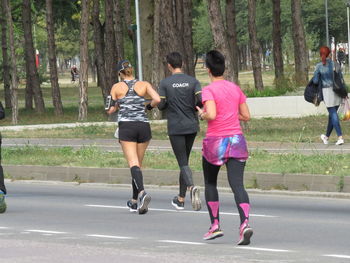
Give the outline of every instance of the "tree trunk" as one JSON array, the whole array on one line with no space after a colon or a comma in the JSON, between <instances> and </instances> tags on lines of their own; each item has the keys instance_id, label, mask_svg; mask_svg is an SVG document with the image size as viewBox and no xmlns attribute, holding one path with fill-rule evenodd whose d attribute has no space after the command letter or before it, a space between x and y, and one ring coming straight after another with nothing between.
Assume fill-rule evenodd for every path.
<instances>
[{"instance_id":1,"label":"tree trunk","mask_svg":"<svg viewBox=\"0 0 350 263\"><path fill-rule=\"evenodd\" d=\"M183 35L184 51L185 63L187 66L187 74L191 75L191 76L195 77L195 68L194 57L192 27L192 0L183 0Z\"/></svg>"},{"instance_id":2,"label":"tree trunk","mask_svg":"<svg viewBox=\"0 0 350 263\"><path fill-rule=\"evenodd\" d=\"M113 0L105 0L105 63L106 69L105 67L106 73L106 89L105 94L109 94L112 86L117 80L116 64L117 62L116 50L115 39L113 19Z\"/></svg>"},{"instance_id":3,"label":"tree trunk","mask_svg":"<svg viewBox=\"0 0 350 263\"><path fill-rule=\"evenodd\" d=\"M2 42L2 61L3 73L4 91L5 107L7 108L11 108L11 97L10 76L10 69L8 53L7 32L7 27L6 14L4 8L2 7L0 22L1 20L2 36L1 35Z\"/></svg>"},{"instance_id":4,"label":"tree trunk","mask_svg":"<svg viewBox=\"0 0 350 263\"><path fill-rule=\"evenodd\" d=\"M151 82L153 87L158 87L160 80L165 76L161 74L165 72L161 69L162 63L161 56L160 35L160 24L161 4L161 0L154 0L154 9L153 30L153 45L152 68L152 80Z\"/></svg>"},{"instance_id":5,"label":"tree trunk","mask_svg":"<svg viewBox=\"0 0 350 263\"><path fill-rule=\"evenodd\" d=\"M123 27L124 29L123 10L121 4L121 0L114 0L114 4L115 16L114 14L115 22L115 26L116 24L115 31L116 49L117 57L117 61L119 61L123 59L125 59L124 54L124 39L123 41L124 36L124 32Z\"/></svg>"},{"instance_id":6,"label":"tree trunk","mask_svg":"<svg viewBox=\"0 0 350 263\"><path fill-rule=\"evenodd\" d=\"M231 55L230 48L228 42L226 30L224 25L222 13L221 14L220 0L208 0L208 13L210 25L214 40L215 48L223 54L225 58L226 64L226 72L225 76L227 80L234 81L234 76L235 76L233 63Z\"/></svg>"},{"instance_id":7,"label":"tree trunk","mask_svg":"<svg viewBox=\"0 0 350 263\"><path fill-rule=\"evenodd\" d=\"M179 45L177 45L178 41L176 29L174 23L176 17L174 13L174 2L171 0L163 0L159 2L160 6L160 14L159 35L160 55L159 53L160 58L163 63L160 66L160 70L164 71L164 76L169 76L170 72L167 69L166 62L164 58L170 52L177 51L181 53L181 50L179 49Z\"/></svg>"},{"instance_id":8,"label":"tree trunk","mask_svg":"<svg viewBox=\"0 0 350 263\"><path fill-rule=\"evenodd\" d=\"M88 97L87 91L88 87L88 37L89 15L89 0L81 0L82 6L81 14L80 29L80 76L79 80L80 84L80 90L79 88L80 94L79 113L78 120L83 121L87 119Z\"/></svg>"},{"instance_id":9,"label":"tree trunk","mask_svg":"<svg viewBox=\"0 0 350 263\"><path fill-rule=\"evenodd\" d=\"M255 86L256 90L263 90L264 88L263 84L261 67L260 52L260 46L257 37L256 20L255 22L256 14L256 0L248 0L248 27L249 33L250 45L252 60L252 64Z\"/></svg>"},{"instance_id":10,"label":"tree trunk","mask_svg":"<svg viewBox=\"0 0 350 263\"><path fill-rule=\"evenodd\" d=\"M25 109L28 110L32 110L33 108L33 98L34 96L32 84L30 74L29 66L26 62L25 64L26 72L26 80L25 97Z\"/></svg>"},{"instance_id":11,"label":"tree trunk","mask_svg":"<svg viewBox=\"0 0 350 263\"><path fill-rule=\"evenodd\" d=\"M306 85L308 82L308 50L306 44L305 34L302 20L301 11L301 0L295 0L291 2L292 20L292 24L293 40L294 46L295 68L295 80L298 85Z\"/></svg>"},{"instance_id":12,"label":"tree trunk","mask_svg":"<svg viewBox=\"0 0 350 263\"><path fill-rule=\"evenodd\" d=\"M140 26L141 42L143 71L143 80L151 82L152 78L152 58L153 36L153 22L154 4L154 0L144 0L140 2L140 21L142 21Z\"/></svg>"},{"instance_id":13,"label":"tree trunk","mask_svg":"<svg viewBox=\"0 0 350 263\"><path fill-rule=\"evenodd\" d=\"M45 110L45 106L40 86L39 77L35 61L35 51L33 43L32 27L31 12L31 0L23 0L22 12L23 26L25 46L25 58L28 68L28 72L34 95L35 108L38 113L43 113Z\"/></svg>"},{"instance_id":14,"label":"tree trunk","mask_svg":"<svg viewBox=\"0 0 350 263\"><path fill-rule=\"evenodd\" d=\"M281 0L272 0L273 6L273 53L275 72L275 82L277 87L278 87L280 83L284 78L284 69L283 60L282 47L281 26Z\"/></svg>"},{"instance_id":15,"label":"tree trunk","mask_svg":"<svg viewBox=\"0 0 350 263\"><path fill-rule=\"evenodd\" d=\"M126 29L128 33L129 38L133 41L132 42L134 41L134 36L133 32L131 28L132 23L131 12L131 0L125 0L124 5L124 11L125 23Z\"/></svg>"},{"instance_id":16,"label":"tree trunk","mask_svg":"<svg viewBox=\"0 0 350 263\"><path fill-rule=\"evenodd\" d=\"M46 0L46 19L47 23L48 41L48 52L49 58L50 74L50 78L52 90L52 97L55 115L63 115L63 107L61 99L60 89L58 81L57 62L56 53L55 38L54 31L53 8L53 0Z\"/></svg>"},{"instance_id":17,"label":"tree trunk","mask_svg":"<svg viewBox=\"0 0 350 263\"><path fill-rule=\"evenodd\" d=\"M10 3L6 0L2 0L2 7L3 9L6 14L7 25L9 30L9 39L10 51L11 73L11 97L12 119L12 124L16 125L18 122L18 85L17 66L15 49L14 36L14 32L12 19Z\"/></svg>"},{"instance_id":18,"label":"tree trunk","mask_svg":"<svg viewBox=\"0 0 350 263\"><path fill-rule=\"evenodd\" d=\"M154 4L153 27L153 43L152 70L152 78L151 82L153 87L157 88L159 85L161 79L163 79L164 75L164 70L165 69L161 70L162 64L161 52L160 39L160 31L161 1L163 0L154 0ZM152 111L153 117L153 119L161 119L162 115L160 111L157 109Z\"/></svg>"},{"instance_id":19,"label":"tree trunk","mask_svg":"<svg viewBox=\"0 0 350 263\"><path fill-rule=\"evenodd\" d=\"M94 42L95 62L97 70L98 80L98 85L100 86L102 93L103 99L105 99L109 94L106 82L105 56L104 55L104 35L102 26L100 22L99 15L100 17L100 1L98 0L94 0L93 3L93 10L92 14L94 33Z\"/></svg>"},{"instance_id":20,"label":"tree trunk","mask_svg":"<svg viewBox=\"0 0 350 263\"><path fill-rule=\"evenodd\" d=\"M236 17L235 0L226 0L226 15L227 35L228 41L232 58L233 66L234 77L233 79L235 83L239 83L239 51L237 42L236 21Z\"/></svg>"}]
</instances>

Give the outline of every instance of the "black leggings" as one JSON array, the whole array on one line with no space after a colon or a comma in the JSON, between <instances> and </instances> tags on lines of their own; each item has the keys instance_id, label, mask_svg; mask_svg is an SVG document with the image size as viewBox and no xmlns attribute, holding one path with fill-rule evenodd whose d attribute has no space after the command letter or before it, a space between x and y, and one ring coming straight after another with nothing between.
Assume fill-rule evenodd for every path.
<instances>
[{"instance_id":1,"label":"black leggings","mask_svg":"<svg viewBox=\"0 0 350 263\"><path fill-rule=\"evenodd\" d=\"M249 204L249 198L247 193L244 187L243 180L244 170L245 166L245 162L242 162L236 159L230 158L226 164L228 181L233 192L235 200L240 216L241 224L247 219L247 217L241 207L240 204L244 203ZM211 214L211 209L207 202L218 202L219 198L217 188L217 181L218 173L221 167L222 166L217 166L210 163L203 157L202 161L205 183L205 196L212 223L213 223L216 218L219 222L219 212L215 215Z\"/></svg>"},{"instance_id":2,"label":"black leggings","mask_svg":"<svg viewBox=\"0 0 350 263\"><path fill-rule=\"evenodd\" d=\"M180 169L179 184L179 197L185 197L187 188L188 187L193 185L192 173L188 166L190 153L197 133L192 134L178 135L169 135L169 138Z\"/></svg>"},{"instance_id":3,"label":"black leggings","mask_svg":"<svg viewBox=\"0 0 350 263\"><path fill-rule=\"evenodd\" d=\"M1 135L0 136L0 191L1 191L6 194L6 188L4 182L4 177L3 168L1 164L1 146L2 142Z\"/></svg>"}]
</instances>

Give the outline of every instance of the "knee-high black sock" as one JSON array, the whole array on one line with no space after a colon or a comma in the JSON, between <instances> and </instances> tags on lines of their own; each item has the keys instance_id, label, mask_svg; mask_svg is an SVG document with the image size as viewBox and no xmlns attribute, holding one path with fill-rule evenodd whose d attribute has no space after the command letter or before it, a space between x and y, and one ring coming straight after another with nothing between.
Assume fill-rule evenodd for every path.
<instances>
[{"instance_id":1,"label":"knee-high black sock","mask_svg":"<svg viewBox=\"0 0 350 263\"><path fill-rule=\"evenodd\" d=\"M138 190L134 182L134 180L132 180L132 186L133 192L132 199L137 200L138 196Z\"/></svg>"},{"instance_id":2,"label":"knee-high black sock","mask_svg":"<svg viewBox=\"0 0 350 263\"><path fill-rule=\"evenodd\" d=\"M134 183L138 193L139 193L144 190L143 179L142 173L141 169L137 166L134 166L130 168L133 182Z\"/></svg>"}]
</instances>

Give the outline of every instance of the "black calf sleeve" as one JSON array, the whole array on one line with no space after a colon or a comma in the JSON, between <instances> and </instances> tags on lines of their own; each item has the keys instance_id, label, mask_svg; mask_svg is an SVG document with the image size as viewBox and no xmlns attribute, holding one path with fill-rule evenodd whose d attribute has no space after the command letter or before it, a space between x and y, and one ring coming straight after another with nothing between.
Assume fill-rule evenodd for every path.
<instances>
[{"instance_id":1,"label":"black calf sleeve","mask_svg":"<svg viewBox=\"0 0 350 263\"><path fill-rule=\"evenodd\" d=\"M137 166L134 166L130 168L133 182L136 188L138 193L139 193L144 190L143 179L142 173L141 169Z\"/></svg>"}]
</instances>

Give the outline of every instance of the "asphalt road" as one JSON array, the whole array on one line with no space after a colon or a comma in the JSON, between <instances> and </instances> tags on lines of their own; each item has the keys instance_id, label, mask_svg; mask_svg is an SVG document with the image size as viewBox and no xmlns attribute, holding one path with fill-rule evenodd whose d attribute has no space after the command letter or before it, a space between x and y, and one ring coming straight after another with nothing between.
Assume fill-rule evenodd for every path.
<instances>
[{"instance_id":1,"label":"asphalt road","mask_svg":"<svg viewBox=\"0 0 350 263\"><path fill-rule=\"evenodd\" d=\"M118 139L68 139L30 138L3 138L2 145L4 147L13 147L38 146L47 148L56 147L72 147L76 149L83 147L94 146L106 151L116 151L121 152L122 150L117 140ZM338 146L333 144L325 145L322 143L299 143L277 142L248 142L248 146L249 150L262 150L274 153L292 153L313 154L332 153L337 154L350 153L350 144L345 143L344 145ZM148 150L153 151L172 151L172 149L169 140L151 140ZM200 139L194 143L193 150L196 151L201 151L202 147Z\"/></svg>"},{"instance_id":2,"label":"asphalt road","mask_svg":"<svg viewBox=\"0 0 350 263\"><path fill-rule=\"evenodd\" d=\"M221 226L225 234L222 238L212 241L203 241L202 237L209 227L209 218L205 206L202 211L196 212L189 209L189 201L185 205L186 210L182 212L175 211L169 201L177 192L172 189L161 189L157 188L147 189L153 198L147 215L141 215L130 213L124 204L130 196L131 190L120 186L56 184L12 182L7 184L9 195L7 196L8 210L5 214L0 214L0 263L33 262L126 262L158 262L194 263L206 262L350 262L350 212L350 200L251 194L252 212L250 221L254 231L251 246L237 247L239 221L232 194L220 193Z\"/></svg>"}]
</instances>

